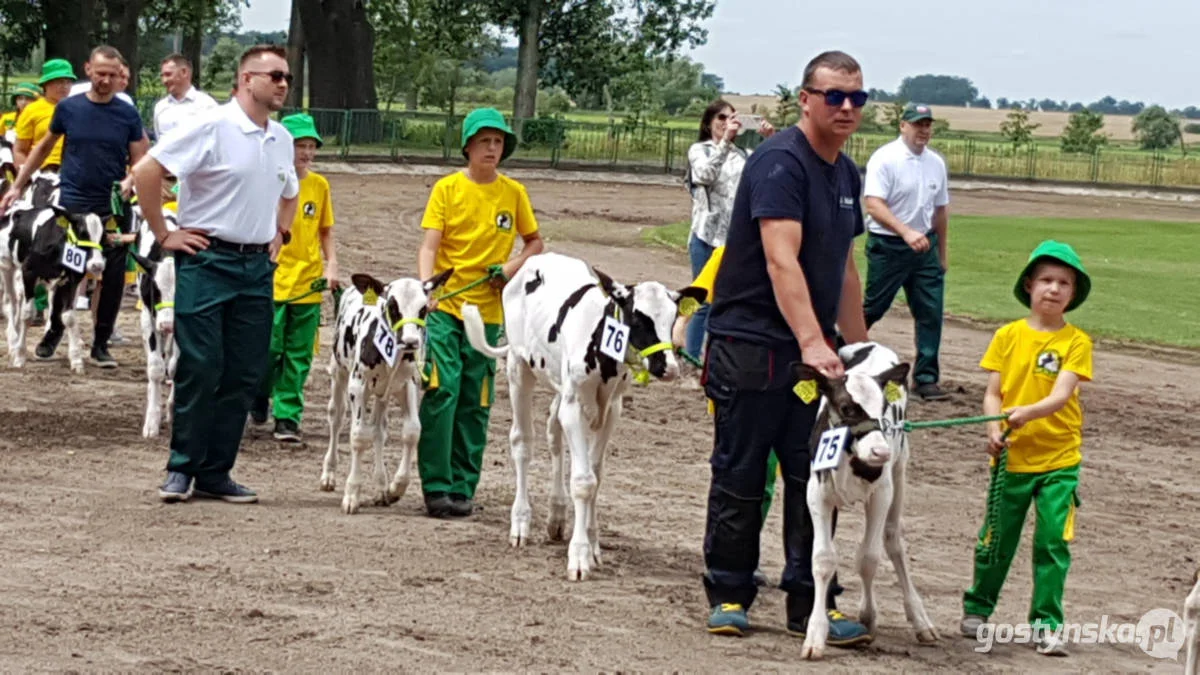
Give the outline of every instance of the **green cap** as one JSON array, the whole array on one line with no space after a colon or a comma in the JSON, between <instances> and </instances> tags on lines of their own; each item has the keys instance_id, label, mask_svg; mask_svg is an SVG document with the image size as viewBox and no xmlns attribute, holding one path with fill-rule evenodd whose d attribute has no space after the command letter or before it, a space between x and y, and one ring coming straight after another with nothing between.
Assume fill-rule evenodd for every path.
<instances>
[{"instance_id":1,"label":"green cap","mask_svg":"<svg viewBox=\"0 0 1200 675\"><path fill-rule=\"evenodd\" d=\"M39 87L31 83L19 83L9 93L12 100L22 96L37 99L42 93Z\"/></svg>"},{"instance_id":2,"label":"green cap","mask_svg":"<svg viewBox=\"0 0 1200 675\"><path fill-rule=\"evenodd\" d=\"M285 117L281 120L281 124L285 127L292 136L295 141L307 138L315 140L318 148L323 147L323 141L316 128L314 119L310 115L302 113L297 113Z\"/></svg>"},{"instance_id":3,"label":"green cap","mask_svg":"<svg viewBox=\"0 0 1200 675\"><path fill-rule=\"evenodd\" d=\"M77 79L72 67L70 63L63 59L52 59L47 61L43 64L42 75L38 81L38 85L43 85L48 82L59 79L69 79L73 81Z\"/></svg>"},{"instance_id":4,"label":"green cap","mask_svg":"<svg viewBox=\"0 0 1200 675\"><path fill-rule=\"evenodd\" d=\"M478 108L470 112L463 121L461 142L463 156L467 158L466 146L469 140L481 130L489 128L499 130L505 134L505 140L501 160L506 159L516 150L517 138L515 134L505 121L503 115L494 108Z\"/></svg>"},{"instance_id":5,"label":"green cap","mask_svg":"<svg viewBox=\"0 0 1200 675\"><path fill-rule=\"evenodd\" d=\"M923 120L933 120L934 118L931 108L925 104L909 103L904 109L902 113L901 120L910 123Z\"/></svg>"},{"instance_id":6,"label":"green cap","mask_svg":"<svg viewBox=\"0 0 1200 675\"><path fill-rule=\"evenodd\" d=\"M1049 260L1065 265L1075 270L1076 278L1074 296L1066 308L1068 312L1074 310L1086 300L1090 292L1091 284L1090 278L1077 254L1070 245L1052 240L1046 240L1037 246L1032 253L1014 288L1015 297L1026 307L1030 307L1031 301L1029 293L1025 288L1025 281L1040 261Z\"/></svg>"}]
</instances>

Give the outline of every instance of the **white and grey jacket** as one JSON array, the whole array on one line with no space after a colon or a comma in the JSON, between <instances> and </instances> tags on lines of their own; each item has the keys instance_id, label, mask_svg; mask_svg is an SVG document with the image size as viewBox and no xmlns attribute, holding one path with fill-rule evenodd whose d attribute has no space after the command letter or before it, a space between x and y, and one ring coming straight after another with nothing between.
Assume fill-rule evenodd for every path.
<instances>
[{"instance_id":1,"label":"white and grey jacket","mask_svg":"<svg viewBox=\"0 0 1200 675\"><path fill-rule=\"evenodd\" d=\"M694 143L688 150L689 165L685 183L692 196L692 218L691 231L694 236L713 247L723 246L729 230L735 194L748 155L746 151L723 139L719 143L711 140Z\"/></svg>"}]
</instances>

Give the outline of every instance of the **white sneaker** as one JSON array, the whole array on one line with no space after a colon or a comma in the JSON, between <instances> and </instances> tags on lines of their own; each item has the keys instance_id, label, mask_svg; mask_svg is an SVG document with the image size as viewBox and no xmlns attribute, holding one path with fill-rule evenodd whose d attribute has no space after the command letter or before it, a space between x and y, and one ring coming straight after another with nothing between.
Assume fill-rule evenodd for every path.
<instances>
[{"instance_id":1,"label":"white sneaker","mask_svg":"<svg viewBox=\"0 0 1200 675\"><path fill-rule=\"evenodd\" d=\"M1057 636L1048 634L1040 638L1036 644L1036 651L1043 655L1064 657L1068 655L1068 651L1066 646L1066 642Z\"/></svg>"},{"instance_id":2,"label":"white sneaker","mask_svg":"<svg viewBox=\"0 0 1200 675\"><path fill-rule=\"evenodd\" d=\"M987 622L987 618L979 615L969 614L963 617L960 623L960 631L964 637L974 638L978 638L980 626Z\"/></svg>"}]
</instances>

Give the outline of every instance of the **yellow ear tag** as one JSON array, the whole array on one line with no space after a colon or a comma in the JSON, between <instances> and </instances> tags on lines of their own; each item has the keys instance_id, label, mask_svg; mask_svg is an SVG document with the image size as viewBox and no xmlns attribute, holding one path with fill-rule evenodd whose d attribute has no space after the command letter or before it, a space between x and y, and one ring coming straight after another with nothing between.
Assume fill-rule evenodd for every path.
<instances>
[{"instance_id":1,"label":"yellow ear tag","mask_svg":"<svg viewBox=\"0 0 1200 675\"><path fill-rule=\"evenodd\" d=\"M794 387L793 391L805 404L809 404L816 400L818 396L818 390L816 380L802 380Z\"/></svg>"},{"instance_id":2,"label":"yellow ear tag","mask_svg":"<svg viewBox=\"0 0 1200 675\"><path fill-rule=\"evenodd\" d=\"M896 403L902 398L903 394L901 388L897 383L889 381L885 387L885 398L888 403Z\"/></svg>"},{"instance_id":3,"label":"yellow ear tag","mask_svg":"<svg viewBox=\"0 0 1200 675\"><path fill-rule=\"evenodd\" d=\"M119 232L119 227L115 219L116 218L109 218L105 224L105 230L112 232Z\"/></svg>"},{"instance_id":4,"label":"yellow ear tag","mask_svg":"<svg viewBox=\"0 0 1200 675\"><path fill-rule=\"evenodd\" d=\"M679 304L679 312L681 316L688 317L694 314L700 307L699 301L691 297L684 297Z\"/></svg>"},{"instance_id":5,"label":"yellow ear tag","mask_svg":"<svg viewBox=\"0 0 1200 675\"><path fill-rule=\"evenodd\" d=\"M369 289L364 292L363 297L363 301L365 305L373 305L377 304L378 300L378 295L374 289Z\"/></svg>"},{"instance_id":6,"label":"yellow ear tag","mask_svg":"<svg viewBox=\"0 0 1200 675\"><path fill-rule=\"evenodd\" d=\"M650 383L650 374L648 371L642 370L635 373L634 378L634 382L639 385L644 386Z\"/></svg>"},{"instance_id":7,"label":"yellow ear tag","mask_svg":"<svg viewBox=\"0 0 1200 675\"><path fill-rule=\"evenodd\" d=\"M70 228L70 223L65 216L59 216L56 221L56 224L61 227L68 229Z\"/></svg>"}]
</instances>

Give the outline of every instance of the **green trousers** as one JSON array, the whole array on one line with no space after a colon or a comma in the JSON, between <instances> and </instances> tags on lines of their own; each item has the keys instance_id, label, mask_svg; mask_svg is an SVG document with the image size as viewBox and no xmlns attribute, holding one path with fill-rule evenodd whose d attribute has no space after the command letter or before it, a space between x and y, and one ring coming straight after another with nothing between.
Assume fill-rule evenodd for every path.
<instances>
[{"instance_id":1,"label":"green trousers","mask_svg":"<svg viewBox=\"0 0 1200 675\"><path fill-rule=\"evenodd\" d=\"M287 420L299 424L302 419L304 404L304 387L311 368L314 355L314 345L319 327L322 305L318 303L298 304L275 303L273 327L271 336L269 364L261 395L264 399L273 397L273 415L276 420Z\"/></svg>"},{"instance_id":2,"label":"green trousers","mask_svg":"<svg viewBox=\"0 0 1200 675\"><path fill-rule=\"evenodd\" d=\"M175 378L175 395L171 451L166 469L195 477L198 482L216 481L228 476L235 463L252 399L261 387L269 357L273 314L273 276L275 267L267 253L240 253L211 247L194 255L176 254L177 269L175 334L179 356Z\"/></svg>"},{"instance_id":3,"label":"green trousers","mask_svg":"<svg viewBox=\"0 0 1200 675\"><path fill-rule=\"evenodd\" d=\"M35 310L40 313L45 311L48 307L48 292L44 285L38 283L35 287L34 299L35 303ZM72 298L72 307L74 301Z\"/></svg>"},{"instance_id":4,"label":"green trousers","mask_svg":"<svg viewBox=\"0 0 1200 675\"><path fill-rule=\"evenodd\" d=\"M991 617L1020 540L1023 527L1031 502L1035 504L1036 526L1033 541L1033 595L1028 617L1030 625L1054 630L1063 623L1062 597L1071 559L1068 541L1073 540L1079 470L1077 465L1043 473L1002 473L999 486L995 486L996 494L990 504L976 547L973 586L963 594L964 613Z\"/></svg>"},{"instance_id":5,"label":"green trousers","mask_svg":"<svg viewBox=\"0 0 1200 675\"><path fill-rule=\"evenodd\" d=\"M461 320L446 312L434 311L427 316L427 371L430 379L420 408L421 435L418 447L418 468L425 495L451 494L473 499L480 476L491 408L494 397L496 361L473 349L467 341ZM485 326L488 342L493 345L499 339L501 324L489 324Z\"/></svg>"},{"instance_id":6,"label":"green trousers","mask_svg":"<svg viewBox=\"0 0 1200 675\"><path fill-rule=\"evenodd\" d=\"M938 353L940 346L943 321L944 291L944 275L937 252L938 236L931 232L928 236L930 248L922 253L916 253L898 236L869 235L866 246L866 256L868 267L864 303L865 318L868 328L880 320L887 312L899 290L903 287L915 324L915 338L917 353L912 379L916 384L937 383L940 376Z\"/></svg>"}]
</instances>

